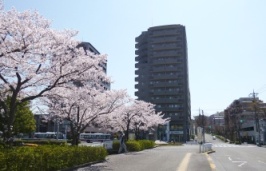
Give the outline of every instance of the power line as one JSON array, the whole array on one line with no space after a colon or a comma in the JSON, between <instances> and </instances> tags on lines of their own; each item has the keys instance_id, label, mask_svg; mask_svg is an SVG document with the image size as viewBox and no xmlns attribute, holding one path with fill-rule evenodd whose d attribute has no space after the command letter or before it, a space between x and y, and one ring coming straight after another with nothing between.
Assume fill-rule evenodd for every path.
<instances>
[{"instance_id":1,"label":"power line","mask_svg":"<svg viewBox=\"0 0 266 171\"><path fill-rule=\"evenodd\" d=\"M266 89L266 84L263 85L263 86L256 90L256 92L259 92L263 90L264 89Z\"/></svg>"},{"instance_id":2,"label":"power line","mask_svg":"<svg viewBox=\"0 0 266 171\"><path fill-rule=\"evenodd\" d=\"M265 88L262 92L262 90L258 93L263 94L261 93L266 92L266 86Z\"/></svg>"}]
</instances>

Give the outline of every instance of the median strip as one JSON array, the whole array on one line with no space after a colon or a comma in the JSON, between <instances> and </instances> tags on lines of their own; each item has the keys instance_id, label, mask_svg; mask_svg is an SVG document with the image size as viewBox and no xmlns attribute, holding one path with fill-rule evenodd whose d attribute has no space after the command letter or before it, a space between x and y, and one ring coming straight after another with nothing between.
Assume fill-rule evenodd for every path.
<instances>
[{"instance_id":1,"label":"median strip","mask_svg":"<svg viewBox=\"0 0 266 171\"><path fill-rule=\"evenodd\" d=\"M188 167L188 165L191 155L191 153L187 153L180 164L177 170L175 171L186 171Z\"/></svg>"},{"instance_id":2,"label":"median strip","mask_svg":"<svg viewBox=\"0 0 266 171\"><path fill-rule=\"evenodd\" d=\"M209 163L211 170L214 171L216 170L216 167L214 163L213 162L213 161L210 156L206 153L205 154L207 159Z\"/></svg>"}]
</instances>

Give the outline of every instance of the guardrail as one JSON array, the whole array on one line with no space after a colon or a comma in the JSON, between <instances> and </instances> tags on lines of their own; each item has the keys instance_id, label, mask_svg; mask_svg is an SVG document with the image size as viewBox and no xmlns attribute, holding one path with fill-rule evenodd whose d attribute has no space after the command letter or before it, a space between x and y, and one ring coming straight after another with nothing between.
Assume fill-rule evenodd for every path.
<instances>
[{"instance_id":1,"label":"guardrail","mask_svg":"<svg viewBox=\"0 0 266 171\"><path fill-rule=\"evenodd\" d=\"M204 152L202 153L212 151L212 143L205 143L201 145L201 152Z\"/></svg>"}]
</instances>

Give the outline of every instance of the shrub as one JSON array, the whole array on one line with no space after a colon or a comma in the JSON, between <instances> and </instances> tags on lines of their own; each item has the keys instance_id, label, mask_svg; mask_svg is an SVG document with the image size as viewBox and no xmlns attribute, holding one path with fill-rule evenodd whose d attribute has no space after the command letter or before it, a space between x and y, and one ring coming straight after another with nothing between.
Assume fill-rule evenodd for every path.
<instances>
[{"instance_id":1,"label":"shrub","mask_svg":"<svg viewBox=\"0 0 266 171\"><path fill-rule=\"evenodd\" d=\"M27 140L19 140L18 143L21 143L19 142L24 143L34 144L43 145L67 145L67 141L65 140L47 139L49 140L41 139L35 139L37 140L33 139L29 139Z\"/></svg>"},{"instance_id":2,"label":"shrub","mask_svg":"<svg viewBox=\"0 0 266 171\"><path fill-rule=\"evenodd\" d=\"M235 141L235 144L241 144L241 142L239 141Z\"/></svg>"},{"instance_id":3,"label":"shrub","mask_svg":"<svg viewBox=\"0 0 266 171\"><path fill-rule=\"evenodd\" d=\"M113 151L114 151L118 152L120 145L119 141L115 140L117 141L113 141Z\"/></svg>"},{"instance_id":4,"label":"shrub","mask_svg":"<svg viewBox=\"0 0 266 171\"><path fill-rule=\"evenodd\" d=\"M35 147L39 146L37 144L29 143L24 143L23 146L28 146Z\"/></svg>"},{"instance_id":5,"label":"shrub","mask_svg":"<svg viewBox=\"0 0 266 171\"><path fill-rule=\"evenodd\" d=\"M155 142L150 140L139 140L138 142L140 143L142 150L147 149L154 148L155 144Z\"/></svg>"},{"instance_id":6,"label":"shrub","mask_svg":"<svg viewBox=\"0 0 266 171\"><path fill-rule=\"evenodd\" d=\"M141 145L138 141L132 140L126 142L127 150L130 151L139 151L143 150Z\"/></svg>"},{"instance_id":7,"label":"shrub","mask_svg":"<svg viewBox=\"0 0 266 171\"><path fill-rule=\"evenodd\" d=\"M66 146L48 145L43 146L38 146L33 148L24 146L25 147L17 147L10 149L0 149L0 170L4 170L13 171L17 170L38 171L51 171L69 168L74 166L91 162L104 160L107 155L107 151L102 147L88 147L84 146L80 147L76 146Z\"/></svg>"},{"instance_id":8,"label":"shrub","mask_svg":"<svg viewBox=\"0 0 266 171\"><path fill-rule=\"evenodd\" d=\"M141 151L141 150L153 148L155 146L155 142L154 141L146 140L137 140L139 141L134 140L130 140L126 142L127 150L130 151ZM120 145L119 141L115 140L117 141L113 141L113 152L118 152Z\"/></svg>"}]
</instances>

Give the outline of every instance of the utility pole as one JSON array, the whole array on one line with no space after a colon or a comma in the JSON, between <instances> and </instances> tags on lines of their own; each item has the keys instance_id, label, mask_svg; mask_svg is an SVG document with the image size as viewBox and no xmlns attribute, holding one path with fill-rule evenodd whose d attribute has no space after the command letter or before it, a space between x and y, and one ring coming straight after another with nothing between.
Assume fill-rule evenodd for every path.
<instances>
[{"instance_id":1,"label":"utility pole","mask_svg":"<svg viewBox=\"0 0 266 171\"><path fill-rule=\"evenodd\" d=\"M200 110L199 108L199 119L198 117L200 125L202 128L202 143L205 143L205 121L204 114L203 110Z\"/></svg>"},{"instance_id":2,"label":"utility pole","mask_svg":"<svg viewBox=\"0 0 266 171\"><path fill-rule=\"evenodd\" d=\"M253 93L249 94L252 95L253 99L254 109L254 113L255 121L256 131L258 135L258 139L256 143L258 145L260 145L261 138L260 137L260 131L259 118L258 116L256 102L257 102L256 97L258 93L255 93L253 89ZM257 136L256 137L257 139Z\"/></svg>"},{"instance_id":3,"label":"utility pole","mask_svg":"<svg viewBox=\"0 0 266 171\"><path fill-rule=\"evenodd\" d=\"M198 136L198 141L200 137L199 148L199 153L201 153L202 152L201 147L202 149L203 139L203 133L202 122L200 109L199 109L198 124L197 130Z\"/></svg>"},{"instance_id":4,"label":"utility pole","mask_svg":"<svg viewBox=\"0 0 266 171\"><path fill-rule=\"evenodd\" d=\"M205 121L204 112L202 109L202 120L203 134L203 143L205 143Z\"/></svg>"}]
</instances>

